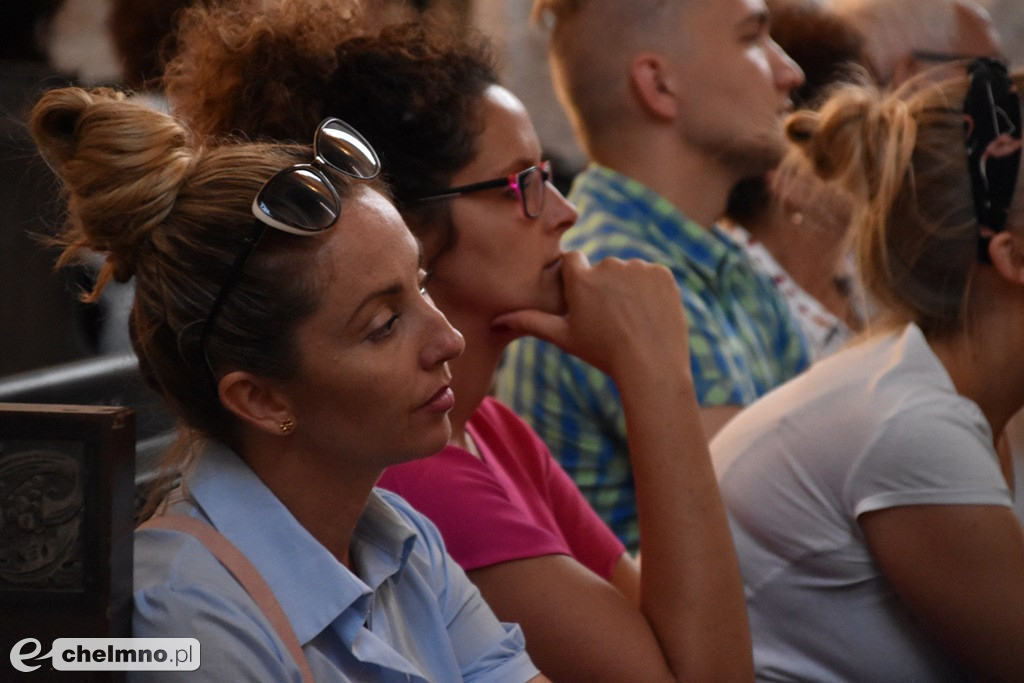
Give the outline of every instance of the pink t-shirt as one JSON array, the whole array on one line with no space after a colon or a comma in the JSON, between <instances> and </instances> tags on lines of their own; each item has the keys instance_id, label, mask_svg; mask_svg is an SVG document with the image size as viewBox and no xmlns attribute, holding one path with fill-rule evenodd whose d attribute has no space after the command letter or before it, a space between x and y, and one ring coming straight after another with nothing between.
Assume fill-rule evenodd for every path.
<instances>
[{"instance_id":1,"label":"pink t-shirt","mask_svg":"<svg viewBox=\"0 0 1024 683\"><path fill-rule=\"evenodd\" d=\"M595 513L534 431L505 405L489 397L483 401L466 425L481 453L482 461L464 449L449 445L433 456L387 468L377 485L397 493L438 526L450 555L467 571L509 561L553 554L568 555L607 580L625 547Z\"/></svg>"}]
</instances>

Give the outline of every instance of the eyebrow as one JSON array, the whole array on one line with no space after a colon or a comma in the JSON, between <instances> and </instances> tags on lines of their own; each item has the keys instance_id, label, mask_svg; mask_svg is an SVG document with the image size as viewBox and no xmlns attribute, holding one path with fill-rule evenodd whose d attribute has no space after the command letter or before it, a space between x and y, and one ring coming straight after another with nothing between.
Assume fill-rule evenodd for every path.
<instances>
[{"instance_id":1,"label":"eyebrow","mask_svg":"<svg viewBox=\"0 0 1024 683\"><path fill-rule=\"evenodd\" d=\"M537 163L530 159L524 157L515 160L508 164L501 170L495 172L502 177L507 177L515 174L537 165Z\"/></svg>"},{"instance_id":2,"label":"eyebrow","mask_svg":"<svg viewBox=\"0 0 1024 683\"><path fill-rule=\"evenodd\" d=\"M761 10L752 13L746 16L736 24L738 30L743 30L751 28L755 28L767 30L771 23L770 16L767 11Z\"/></svg>"},{"instance_id":3,"label":"eyebrow","mask_svg":"<svg viewBox=\"0 0 1024 683\"><path fill-rule=\"evenodd\" d=\"M507 174L508 175L514 174L537 165L532 159L522 158L516 160Z\"/></svg>"},{"instance_id":4,"label":"eyebrow","mask_svg":"<svg viewBox=\"0 0 1024 683\"><path fill-rule=\"evenodd\" d=\"M358 316L363 309L376 300L394 297L401 293L403 286L401 283L395 283L375 291L369 294L360 302L352 313L347 324L351 324Z\"/></svg>"},{"instance_id":5,"label":"eyebrow","mask_svg":"<svg viewBox=\"0 0 1024 683\"><path fill-rule=\"evenodd\" d=\"M400 294L404 290L404 286L400 281L369 293L356 307L348 319L348 324L351 324L363 309L374 301L394 297ZM422 243L419 238L413 235L417 248L417 270L422 269L424 257Z\"/></svg>"}]
</instances>

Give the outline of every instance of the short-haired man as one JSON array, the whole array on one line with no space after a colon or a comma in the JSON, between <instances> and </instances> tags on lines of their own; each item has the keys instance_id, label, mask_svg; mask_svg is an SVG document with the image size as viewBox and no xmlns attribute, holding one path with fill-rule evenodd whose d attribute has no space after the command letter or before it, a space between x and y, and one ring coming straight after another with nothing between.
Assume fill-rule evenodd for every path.
<instances>
[{"instance_id":1,"label":"short-haired man","mask_svg":"<svg viewBox=\"0 0 1024 683\"><path fill-rule=\"evenodd\" d=\"M591 163L576 179L570 197L580 211L580 220L566 235L565 247L583 251L593 262L608 257L639 258L667 265L678 280L689 321L692 367L706 432L693 438L708 438L743 406L800 372L809 362L805 342L778 292L764 276L758 275L737 245L714 223L723 212L730 189L742 178L764 173L775 166L786 148L780 123L791 106L790 93L802 83L803 73L769 37L769 16L763 0L538 0L535 9L554 18L549 57L557 90ZM588 365L537 339L522 339L511 347L498 379L498 393L535 427L596 509L630 549L638 549L635 501L622 408L612 380Z\"/></svg>"}]
</instances>

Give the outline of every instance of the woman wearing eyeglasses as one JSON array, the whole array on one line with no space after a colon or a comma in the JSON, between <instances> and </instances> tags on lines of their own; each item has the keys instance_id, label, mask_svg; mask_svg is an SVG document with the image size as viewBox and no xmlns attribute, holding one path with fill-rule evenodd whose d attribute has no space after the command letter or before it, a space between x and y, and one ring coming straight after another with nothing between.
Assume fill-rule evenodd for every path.
<instances>
[{"instance_id":1,"label":"woman wearing eyeglasses","mask_svg":"<svg viewBox=\"0 0 1024 683\"><path fill-rule=\"evenodd\" d=\"M1009 418L1024 405L1024 187L1021 176L1023 72L1010 78L1003 64L982 58L969 65L970 76L940 83L911 82L891 95L853 86L838 91L817 113L797 113L787 125L796 150L822 176L853 193L858 209L854 223L858 271L885 314L865 337L749 407L717 435L710 445L731 517L747 593L758 678L766 680L863 681L1024 681L1024 533L1012 507L1013 476L1009 453L994 447Z\"/></svg>"},{"instance_id":2,"label":"woman wearing eyeglasses","mask_svg":"<svg viewBox=\"0 0 1024 683\"><path fill-rule=\"evenodd\" d=\"M428 292L466 338L466 351L453 365L452 439L438 454L412 465L389 468L379 483L403 496L438 525L446 544L500 618L521 624L532 659L554 680L628 681L750 679L751 668L745 610L730 537L700 428L685 342L685 324L676 289L663 269L646 263L607 261L590 267L578 253L562 253L558 241L577 213L553 187L535 130L521 102L500 85L484 47L446 37L428 28L409 26L338 40L339 12L321 3L294 1L253 10L237 6L186 13L166 88L175 108L202 133L241 131L248 135L290 139L311 119L329 114L353 119L382 156L385 177L407 224L423 245ZM487 395L505 345L524 333L543 335L612 374L622 395L639 499L645 558L640 566L601 522L534 432L506 407Z\"/></svg>"},{"instance_id":3,"label":"woman wearing eyeglasses","mask_svg":"<svg viewBox=\"0 0 1024 683\"><path fill-rule=\"evenodd\" d=\"M303 146L234 144L194 148L176 120L103 91L64 89L46 93L32 112L31 128L38 145L66 186L71 220L62 235L65 263L89 248L107 256L93 299L110 278L136 281L132 336L143 372L183 421L182 444L170 452L168 464L184 475L134 537L134 636L197 639L189 681L408 680L532 680L537 675L517 627L500 623L445 550L436 529L399 497L373 488L384 466L431 454L449 440L452 393L448 363L460 354L464 341L422 291L421 250L376 181L378 158L356 131L330 118L316 132L315 152ZM135 681L164 675L156 671L134 671Z\"/></svg>"}]
</instances>

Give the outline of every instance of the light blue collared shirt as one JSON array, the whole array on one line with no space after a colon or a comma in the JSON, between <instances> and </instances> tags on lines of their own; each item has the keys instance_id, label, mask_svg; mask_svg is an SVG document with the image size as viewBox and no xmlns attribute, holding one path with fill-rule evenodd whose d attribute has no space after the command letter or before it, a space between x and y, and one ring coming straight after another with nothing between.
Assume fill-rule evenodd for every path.
<instances>
[{"instance_id":1,"label":"light blue collared shirt","mask_svg":"<svg viewBox=\"0 0 1024 683\"><path fill-rule=\"evenodd\" d=\"M295 632L317 681L526 681L538 673L526 653L520 627L499 622L460 568L448 557L436 528L396 495L378 489L372 493L353 536L351 552L359 576L350 571L309 534L242 460L222 444L209 444L186 479L186 489L192 500L175 503L171 511L205 519L242 551L270 586ZM134 672L130 680L156 680L169 676L191 681L300 681L299 670L263 613L224 567L193 537L174 531L151 529L135 532L135 586L134 637L192 637L201 643L201 668L191 672Z\"/></svg>"}]
</instances>

